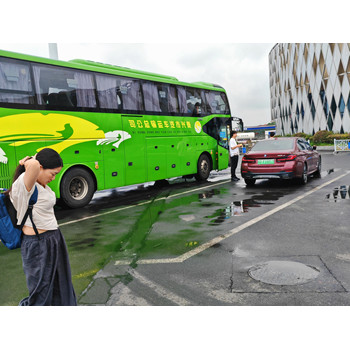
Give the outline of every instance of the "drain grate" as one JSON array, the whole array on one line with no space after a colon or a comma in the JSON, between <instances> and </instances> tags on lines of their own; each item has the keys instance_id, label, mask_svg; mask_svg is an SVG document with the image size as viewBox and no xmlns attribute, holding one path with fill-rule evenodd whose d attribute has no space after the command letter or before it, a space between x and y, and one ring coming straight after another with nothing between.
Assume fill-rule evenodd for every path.
<instances>
[{"instance_id":1,"label":"drain grate","mask_svg":"<svg viewBox=\"0 0 350 350\"><path fill-rule=\"evenodd\" d=\"M314 267L303 264L298 262L288 261L270 261L265 263L259 264L251 268L248 272L249 276L256 280L267 284L278 285L292 285L303 284L308 282L318 277L320 271Z\"/></svg>"}]
</instances>

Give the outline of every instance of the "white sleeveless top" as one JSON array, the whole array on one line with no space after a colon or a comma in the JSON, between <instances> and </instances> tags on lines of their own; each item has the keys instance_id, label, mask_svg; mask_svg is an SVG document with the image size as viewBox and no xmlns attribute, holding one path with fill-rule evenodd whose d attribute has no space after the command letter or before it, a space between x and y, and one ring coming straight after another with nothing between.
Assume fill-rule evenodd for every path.
<instances>
[{"instance_id":1,"label":"white sleeveless top","mask_svg":"<svg viewBox=\"0 0 350 350\"><path fill-rule=\"evenodd\" d=\"M56 196L49 186L44 187L38 183L35 184L38 190L38 199L33 208L33 220L37 228L43 230L54 230L58 228L58 224L54 212L54 206L56 202ZM10 194L10 198L17 212L17 224L20 225L28 207L29 200L34 191L35 187L34 185L30 192L28 192L24 183L24 174L23 172L13 184ZM29 216L25 224L27 226L32 227L32 223Z\"/></svg>"}]
</instances>

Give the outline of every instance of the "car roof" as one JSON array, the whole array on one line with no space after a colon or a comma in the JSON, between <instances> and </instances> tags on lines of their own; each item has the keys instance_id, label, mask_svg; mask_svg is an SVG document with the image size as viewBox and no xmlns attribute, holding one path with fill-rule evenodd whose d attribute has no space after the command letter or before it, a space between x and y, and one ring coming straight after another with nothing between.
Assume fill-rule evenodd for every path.
<instances>
[{"instance_id":1,"label":"car roof","mask_svg":"<svg viewBox=\"0 0 350 350\"><path fill-rule=\"evenodd\" d=\"M292 139L296 140L299 139L303 139L299 137L271 137L271 138L259 140L257 141L272 141L280 139Z\"/></svg>"}]
</instances>

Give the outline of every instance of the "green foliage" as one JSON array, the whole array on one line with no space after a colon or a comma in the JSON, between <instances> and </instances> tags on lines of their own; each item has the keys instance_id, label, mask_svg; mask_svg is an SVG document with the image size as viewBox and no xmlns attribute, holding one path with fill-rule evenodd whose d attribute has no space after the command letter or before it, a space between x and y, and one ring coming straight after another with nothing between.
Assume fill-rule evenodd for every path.
<instances>
[{"instance_id":1,"label":"green foliage","mask_svg":"<svg viewBox=\"0 0 350 350\"><path fill-rule=\"evenodd\" d=\"M295 134L292 136L304 138L307 140L308 140L313 136L302 132L300 132Z\"/></svg>"},{"instance_id":2,"label":"green foliage","mask_svg":"<svg viewBox=\"0 0 350 350\"><path fill-rule=\"evenodd\" d=\"M317 132L309 139L315 144L328 143L329 143L329 138L327 137L331 137L334 135L332 131L322 130L321 130Z\"/></svg>"},{"instance_id":3,"label":"green foliage","mask_svg":"<svg viewBox=\"0 0 350 350\"><path fill-rule=\"evenodd\" d=\"M339 133L336 134L331 131L323 130L321 130L312 135L301 132L293 134L279 135L274 135L274 137L300 137L310 141L311 145L322 145L320 144L326 145L328 144L333 146L335 138L337 140L350 139L350 133L338 134Z\"/></svg>"},{"instance_id":4,"label":"green foliage","mask_svg":"<svg viewBox=\"0 0 350 350\"><path fill-rule=\"evenodd\" d=\"M335 142L334 141L334 139L339 140L350 139L350 134L348 133L344 134L332 134L326 137L326 142L331 143Z\"/></svg>"}]
</instances>

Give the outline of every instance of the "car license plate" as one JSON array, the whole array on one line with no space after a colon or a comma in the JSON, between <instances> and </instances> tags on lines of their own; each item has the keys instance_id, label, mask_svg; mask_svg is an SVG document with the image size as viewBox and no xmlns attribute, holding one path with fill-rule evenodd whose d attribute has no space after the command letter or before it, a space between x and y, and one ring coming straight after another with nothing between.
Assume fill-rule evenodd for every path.
<instances>
[{"instance_id":1,"label":"car license plate","mask_svg":"<svg viewBox=\"0 0 350 350\"><path fill-rule=\"evenodd\" d=\"M274 164L274 159L259 159L258 162L258 164Z\"/></svg>"}]
</instances>

